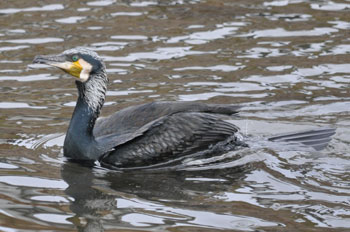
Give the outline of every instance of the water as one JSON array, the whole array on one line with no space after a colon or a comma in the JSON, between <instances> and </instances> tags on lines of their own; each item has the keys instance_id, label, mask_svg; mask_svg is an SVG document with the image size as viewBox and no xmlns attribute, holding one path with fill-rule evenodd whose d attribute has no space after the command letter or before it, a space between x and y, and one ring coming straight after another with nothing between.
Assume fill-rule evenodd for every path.
<instances>
[{"instance_id":1,"label":"water","mask_svg":"<svg viewBox=\"0 0 350 232\"><path fill-rule=\"evenodd\" d=\"M181 0L151 1L66 1L45 4L45 1L0 1L0 84L0 231L104 231L345 231L350 230L350 158L349 154L350 112L350 38L350 1L305 1L297 0L255 1ZM30 65L34 55L58 53L66 49L82 45L90 47L98 52L106 61L110 82L107 100L102 115L107 115L126 106L148 102L165 100L186 101L198 100L211 103L235 103L244 105L239 117L232 120L253 143L251 148L225 154L219 157L197 160L187 160L183 171L151 173L137 172L119 173L96 167L91 169L66 161L62 155L62 145L77 94L72 78L55 69L44 69L39 65ZM321 152L285 148L274 144L264 147L259 143L260 139L273 134L314 128L321 126L337 126L337 132L327 149Z\"/></svg>"}]
</instances>

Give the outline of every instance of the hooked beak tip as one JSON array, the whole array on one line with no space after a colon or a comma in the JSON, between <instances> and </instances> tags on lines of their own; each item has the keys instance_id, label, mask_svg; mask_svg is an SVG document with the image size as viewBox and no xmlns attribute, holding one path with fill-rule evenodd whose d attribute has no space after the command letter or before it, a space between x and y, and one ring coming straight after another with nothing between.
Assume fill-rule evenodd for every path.
<instances>
[{"instance_id":1,"label":"hooked beak tip","mask_svg":"<svg viewBox=\"0 0 350 232\"><path fill-rule=\"evenodd\" d=\"M58 63L62 63L65 62L65 57L61 55L38 55L34 57L33 62L35 64L45 64L50 65Z\"/></svg>"},{"instance_id":2,"label":"hooked beak tip","mask_svg":"<svg viewBox=\"0 0 350 232\"><path fill-rule=\"evenodd\" d=\"M47 64L47 60L42 57L43 56L38 55L36 56L34 57L36 58L34 58L32 63L35 64Z\"/></svg>"}]
</instances>

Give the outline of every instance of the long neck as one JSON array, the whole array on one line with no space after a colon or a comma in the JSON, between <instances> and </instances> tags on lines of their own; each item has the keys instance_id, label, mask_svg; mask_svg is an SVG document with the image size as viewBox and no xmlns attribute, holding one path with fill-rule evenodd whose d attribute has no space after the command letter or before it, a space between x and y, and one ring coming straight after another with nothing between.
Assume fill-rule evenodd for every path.
<instances>
[{"instance_id":1,"label":"long neck","mask_svg":"<svg viewBox=\"0 0 350 232\"><path fill-rule=\"evenodd\" d=\"M79 160L97 160L102 155L98 148L98 146L93 134L93 130L96 120L99 115L105 99L107 80L104 73L94 74L97 76L91 76L88 81L84 83L76 81L76 85L78 89L79 95L73 115L71 119L64 143L64 155L72 159Z\"/></svg>"}]
</instances>

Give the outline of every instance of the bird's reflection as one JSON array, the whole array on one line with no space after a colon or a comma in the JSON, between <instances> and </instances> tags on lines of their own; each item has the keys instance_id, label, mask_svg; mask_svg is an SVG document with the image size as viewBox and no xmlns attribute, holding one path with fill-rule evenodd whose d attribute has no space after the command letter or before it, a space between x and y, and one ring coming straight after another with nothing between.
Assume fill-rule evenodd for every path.
<instances>
[{"instance_id":1,"label":"bird's reflection","mask_svg":"<svg viewBox=\"0 0 350 232\"><path fill-rule=\"evenodd\" d=\"M137 172L118 172L96 168L87 167L74 163L68 162L63 165L61 173L63 179L69 186L64 192L73 199L69 209L76 215L70 220L76 225L80 231L103 231L107 228L130 228L130 222L123 221L123 216L132 213L132 208L125 206L125 202L145 202L148 204L169 207L180 207L185 209L196 210L202 203L198 201L198 197L210 193L225 191L229 188L232 188L232 182L236 183L243 177L245 172L240 168L225 170L215 170L203 172L177 172L147 173L139 171ZM214 178L219 181L192 181L203 179L208 180L208 178ZM142 208L142 204L138 203L138 207Z\"/></svg>"}]
</instances>

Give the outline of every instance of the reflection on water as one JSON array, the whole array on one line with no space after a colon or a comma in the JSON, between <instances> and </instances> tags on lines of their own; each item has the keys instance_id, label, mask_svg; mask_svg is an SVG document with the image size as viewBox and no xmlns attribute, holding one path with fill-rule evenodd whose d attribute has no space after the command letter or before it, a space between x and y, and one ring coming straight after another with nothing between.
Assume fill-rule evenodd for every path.
<instances>
[{"instance_id":1,"label":"reflection on water","mask_svg":"<svg viewBox=\"0 0 350 232\"><path fill-rule=\"evenodd\" d=\"M349 33L350 25L350 2L346 0L334 1L269 0L227 1L168 0L160 1L99 0L95 1L68 1L58 4L33 1L4 1L0 2L0 194L0 231L60 231L64 230L99 231L311 231L346 231L350 229L349 146L350 119L349 115L350 47ZM90 168L66 161L62 154L62 145L77 94L72 79L62 72L30 64L35 55L56 53L77 46L89 46L105 59L110 82L107 100L101 116L107 115L126 106L148 102L169 100L184 101L200 100L211 103L231 103L244 105L240 116L232 119L251 143L251 147L219 156L197 160L186 159L179 167L182 171L164 172L115 172L96 167ZM314 128L320 126L337 126L337 132L327 149L321 152L262 142L269 135Z\"/></svg>"},{"instance_id":2,"label":"reflection on water","mask_svg":"<svg viewBox=\"0 0 350 232\"><path fill-rule=\"evenodd\" d=\"M107 225L105 229L112 228L126 228L131 226L137 228L145 228L165 225L170 223L174 226L195 226L206 228L230 229L234 228L246 230L250 230L257 227L262 227L281 226L275 222L271 222L248 216L237 215L233 216L222 213L208 211L195 203L191 203L186 207L183 206L201 196L207 197L213 194L206 192L212 189L217 189L216 185L220 184L219 188L223 189L228 188L230 184L222 186L222 182L230 182L239 179L243 172L235 173L226 173L226 175L232 175L229 180L202 178L190 178L190 173L178 175L178 173L156 174L128 173L127 174L110 172L103 174L95 170L88 169L82 170L73 164L67 164L63 165L62 174L62 178L68 182L70 187L65 190L65 193L75 199L71 206L71 210L79 217L83 216L88 218L87 225L81 225L88 227L92 222L95 226L99 224ZM203 185L207 186L205 193L201 190ZM145 181L147 178L153 178L152 183ZM209 181L212 186L208 185Z\"/></svg>"}]
</instances>

